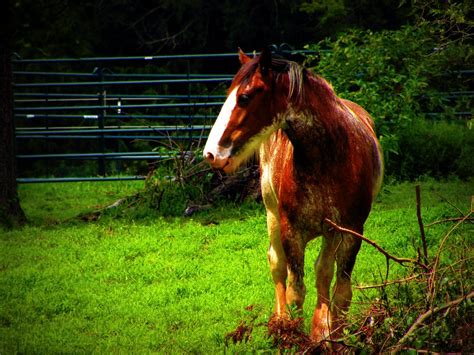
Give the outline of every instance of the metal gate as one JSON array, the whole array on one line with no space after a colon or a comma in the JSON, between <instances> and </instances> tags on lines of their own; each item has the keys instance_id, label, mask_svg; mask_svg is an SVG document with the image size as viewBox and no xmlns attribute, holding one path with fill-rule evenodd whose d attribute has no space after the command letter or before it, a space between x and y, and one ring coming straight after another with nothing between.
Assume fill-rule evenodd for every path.
<instances>
[{"instance_id":1,"label":"metal gate","mask_svg":"<svg viewBox=\"0 0 474 355\"><path fill-rule=\"evenodd\" d=\"M234 76L222 72L224 68L239 68L236 53L208 55L91 58L65 59L14 60L15 119L20 182L41 182L131 179L143 179L147 164L137 164L136 161L154 162L169 158L178 151L188 150L199 147L201 141L207 138L207 133L225 96L226 83ZM131 170L140 170L143 174L129 175ZM37 178L38 171L44 177Z\"/></svg>"},{"instance_id":2,"label":"metal gate","mask_svg":"<svg viewBox=\"0 0 474 355\"><path fill-rule=\"evenodd\" d=\"M205 139L223 101L228 84L239 67L236 53L174 55L139 57L127 57L43 59L17 59L13 61L14 69L15 119L19 170L18 182L24 183L35 182L118 180L144 179L150 164L169 159L174 156L198 149ZM456 100L461 97L474 97L473 91L439 93L448 100ZM458 77L473 77L473 70L465 70L448 74ZM456 117L473 117L470 112L455 112ZM440 113L427 113L428 117L436 117Z\"/></svg>"}]
</instances>

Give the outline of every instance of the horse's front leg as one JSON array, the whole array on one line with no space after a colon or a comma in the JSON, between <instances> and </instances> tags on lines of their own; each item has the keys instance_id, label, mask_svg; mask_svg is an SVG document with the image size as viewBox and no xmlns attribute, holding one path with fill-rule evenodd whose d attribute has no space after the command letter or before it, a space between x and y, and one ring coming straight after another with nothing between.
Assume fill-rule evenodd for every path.
<instances>
[{"instance_id":1,"label":"horse's front leg","mask_svg":"<svg viewBox=\"0 0 474 355\"><path fill-rule=\"evenodd\" d=\"M278 318L286 317L286 303L287 305L286 295L287 262L285 253L282 244L280 234L280 223L279 216L271 211L267 210L267 226L270 239L270 246L268 252L268 258L271 272L275 288L275 316Z\"/></svg>"},{"instance_id":2,"label":"horse's front leg","mask_svg":"<svg viewBox=\"0 0 474 355\"><path fill-rule=\"evenodd\" d=\"M361 244L361 240L354 237L348 234L343 234L341 242L336 250L336 261L337 267L336 278L336 282L334 286L334 292L332 308L333 320L332 329L333 327L333 334L336 339L342 336L343 330L346 325L346 317L351 303L352 295L351 276L358 252L359 252ZM362 234L362 228L355 228L355 230Z\"/></svg>"},{"instance_id":3,"label":"horse's front leg","mask_svg":"<svg viewBox=\"0 0 474 355\"><path fill-rule=\"evenodd\" d=\"M286 301L289 306L295 306L297 311L302 312L306 294L306 288L304 282L304 247L301 242L302 241L291 239L283 239L283 246L287 259L287 266L288 280L286 294Z\"/></svg>"},{"instance_id":4,"label":"horse's front leg","mask_svg":"<svg viewBox=\"0 0 474 355\"><path fill-rule=\"evenodd\" d=\"M294 226L285 214L283 212L280 221L281 225L280 228L281 234L280 238L286 258L286 263L288 278L286 294L286 301L289 306L295 306L297 311L302 312L306 294L306 288L304 282L304 255L306 243L303 232Z\"/></svg>"},{"instance_id":5,"label":"horse's front leg","mask_svg":"<svg viewBox=\"0 0 474 355\"><path fill-rule=\"evenodd\" d=\"M360 246L360 241L348 234L329 233L323 237L322 247L315 266L316 273L317 303L312 322L312 337L314 341L332 340L336 340L342 335L345 324L346 315L350 305L352 296L351 281L351 275ZM337 266L336 279L332 300L330 300L330 287L334 272L334 266L335 262Z\"/></svg>"},{"instance_id":6,"label":"horse's front leg","mask_svg":"<svg viewBox=\"0 0 474 355\"><path fill-rule=\"evenodd\" d=\"M331 327L332 317L331 313L330 292L331 283L334 273L335 251L334 239L332 235L328 236L324 236L323 239L321 249L317 260L315 263L316 285L317 293L317 302L312 321L312 329L311 336L313 340L318 342L329 338L331 333Z\"/></svg>"}]
</instances>

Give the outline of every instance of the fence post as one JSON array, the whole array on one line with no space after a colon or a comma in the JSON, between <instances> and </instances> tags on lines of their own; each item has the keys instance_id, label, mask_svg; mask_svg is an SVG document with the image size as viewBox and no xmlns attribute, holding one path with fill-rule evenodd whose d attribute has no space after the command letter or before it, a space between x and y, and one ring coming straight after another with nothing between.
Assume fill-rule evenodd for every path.
<instances>
[{"instance_id":1,"label":"fence post","mask_svg":"<svg viewBox=\"0 0 474 355\"><path fill-rule=\"evenodd\" d=\"M101 131L99 134L99 150L101 154L105 153L105 136L103 131L105 127L104 123L106 114L106 91L102 83L99 87L98 99L100 108L98 110L98 115L97 113L98 121L98 127ZM105 160L103 156L98 159L98 176L106 176L106 171ZM100 68L96 68L98 77L101 84L104 79L103 67L98 67Z\"/></svg>"},{"instance_id":2,"label":"fence post","mask_svg":"<svg viewBox=\"0 0 474 355\"><path fill-rule=\"evenodd\" d=\"M191 128L193 124L191 101L191 84L189 80L190 80L190 63L189 59L185 62L187 62L187 84L188 104L189 104L188 109L188 118L189 138L188 151L191 151L192 140L192 136L193 132L192 132Z\"/></svg>"}]
</instances>

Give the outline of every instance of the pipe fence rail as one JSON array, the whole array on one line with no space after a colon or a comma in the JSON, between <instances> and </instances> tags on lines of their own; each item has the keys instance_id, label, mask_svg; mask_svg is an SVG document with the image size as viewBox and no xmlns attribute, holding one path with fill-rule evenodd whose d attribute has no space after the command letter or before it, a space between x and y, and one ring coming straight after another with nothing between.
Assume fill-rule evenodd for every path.
<instances>
[{"instance_id":1,"label":"pipe fence rail","mask_svg":"<svg viewBox=\"0 0 474 355\"><path fill-rule=\"evenodd\" d=\"M205 141L210 128L225 99L226 89L239 66L236 52L212 54L169 55L153 56L40 59L25 59L17 58L13 60L16 136L20 183L51 182L135 180L145 179L151 164L172 159L178 155L198 149ZM456 100L474 96L474 91L439 92L445 100ZM453 77L472 77L474 71L467 70L446 73ZM471 111L453 113L458 118L472 117ZM427 117L438 117L440 113L431 112ZM299 53L315 53L308 51L295 51Z\"/></svg>"},{"instance_id":2,"label":"pipe fence rail","mask_svg":"<svg viewBox=\"0 0 474 355\"><path fill-rule=\"evenodd\" d=\"M14 84L16 135L20 176L18 182L90 181L144 179L150 163L170 159L175 155L198 147L206 138L211 125L224 101L226 88L234 75L225 72L226 68L238 69L237 53L171 55L165 56L39 59L14 59ZM38 169L40 174L51 177L36 177ZM130 172L142 173L130 176Z\"/></svg>"}]
</instances>

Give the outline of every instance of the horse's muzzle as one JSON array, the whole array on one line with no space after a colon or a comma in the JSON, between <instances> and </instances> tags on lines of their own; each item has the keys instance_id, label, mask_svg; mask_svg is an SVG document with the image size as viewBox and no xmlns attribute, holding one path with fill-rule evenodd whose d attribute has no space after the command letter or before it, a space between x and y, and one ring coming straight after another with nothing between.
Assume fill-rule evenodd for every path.
<instances>
[{"instance_id":1,"label":"horse's muzzle","mask_svg":"<svg viewBox=\"0 0 474 355\"><path fill-rule=\"evenodd\" d=\"M203 155L204 155L205 160L210 164L212 168L222 170L227 173L233 171L232 165L233 159L230 157L223 157L212 153L208 151L208 152L205 151Z\"/></svg>"}]
</instances>

